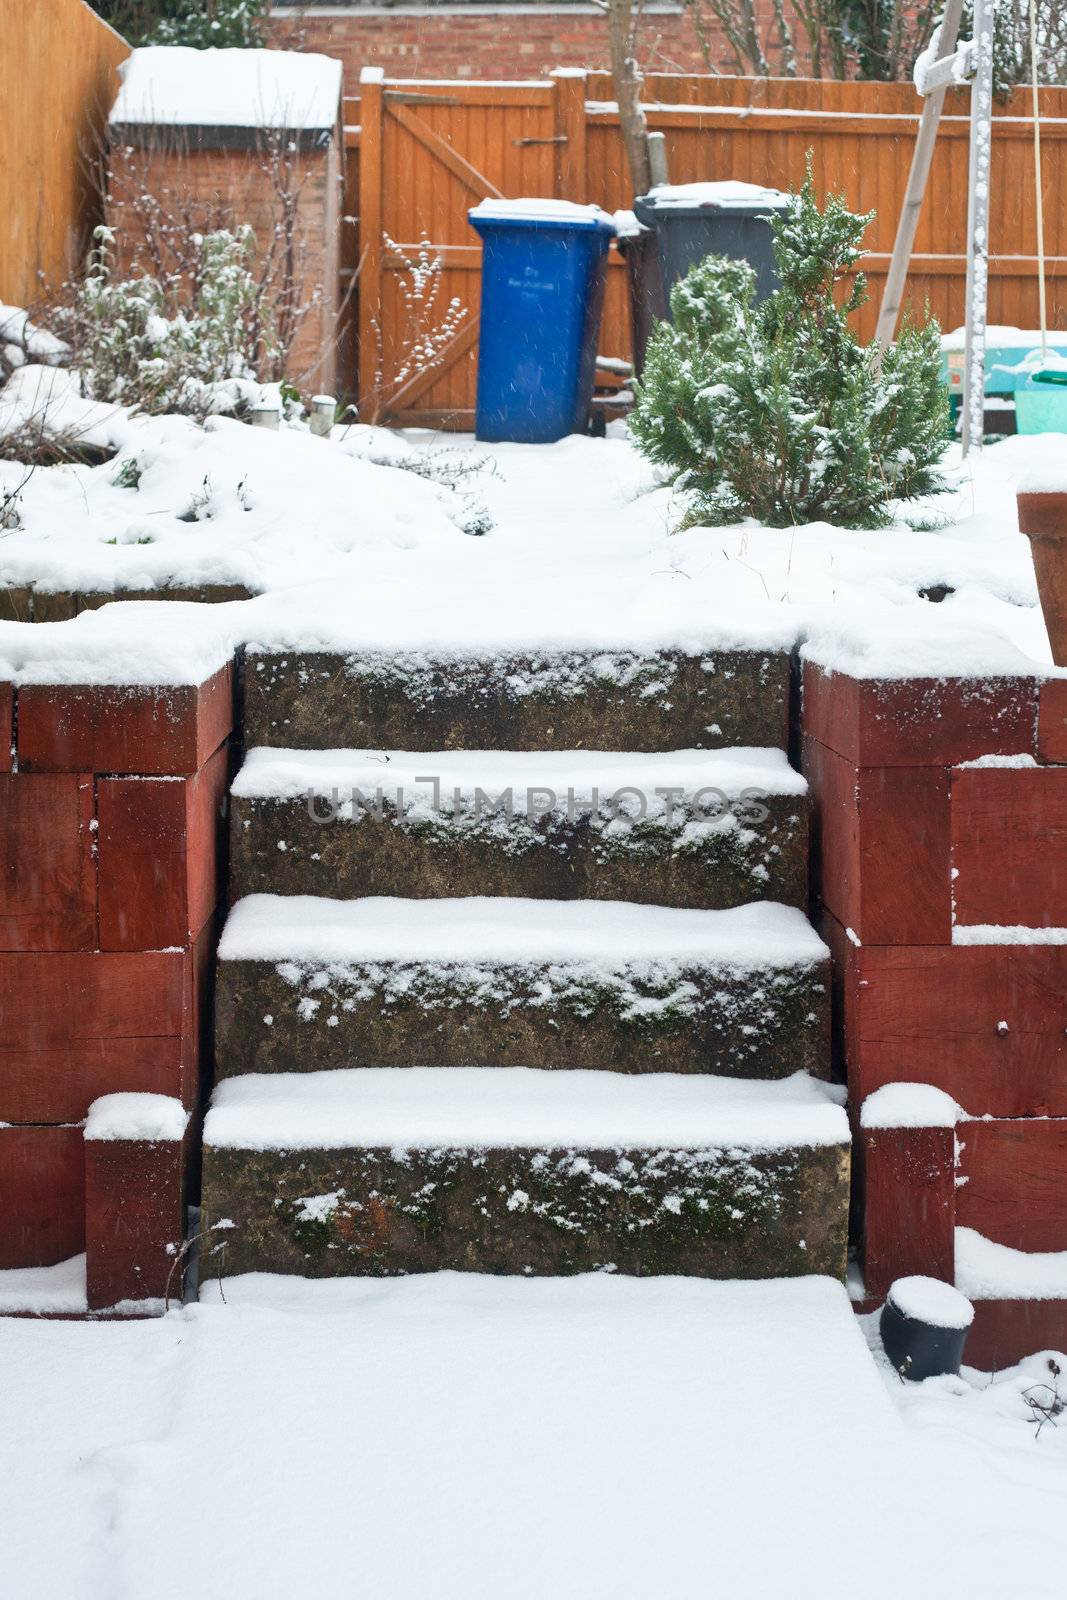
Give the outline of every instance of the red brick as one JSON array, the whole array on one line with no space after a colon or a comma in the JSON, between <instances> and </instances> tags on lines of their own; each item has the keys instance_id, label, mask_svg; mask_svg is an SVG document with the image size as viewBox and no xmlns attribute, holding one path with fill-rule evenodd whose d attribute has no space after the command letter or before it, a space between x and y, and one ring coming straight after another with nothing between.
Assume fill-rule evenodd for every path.
<instances>
[{"instance_id":1,"label":"red brick","mask_svg":"<svg viewBox=\"0 0 1067 1600\"><path fill-rule=\"evenodd\" d=\"M190 1037L195 1011L193 991L194 953L177 951L145 954L0 954L0 1015L5 1019L0 1041L0 1122L56 1122L84 1118L91 1102L101 1094L126 1089L190 1096L193 1091L194 1041Z\"/></svg>"},{"instance_id":2,"label":"red brick","mask_svg":"<svg viewBox=\"0 0 1067 1600\"><path fill-rule=\"evenodd\" d=\"M181 1142L85 1140L85 1222L88 1303L91 1310L103 1309L127 1300L162 1299L169 1293L180 1301L182 1290L181 1262L175 1258L185 1234L185 1145Z\"/></svg>"},{"instance_id":3,"label":"red brick","mask_svg":"<svg viewBox=\"0 0 1067 1600\"><path fill-rule=\"evenodd\" d=\"M1002 1370L1027 1356L1044 1351L1061 1351L1067 1348L1067 1300L975 1300L975 1319L968 1335L964 1358L968 1365L990 1372Z\"/></svg>"},{"instance_id":4,"label":"red brick","mask_svg":"<svg viewBox=\"0 0 1067 1600\"><path fill-rule=\"evenodd\" d=\"M97 941L96 870L93 854L93 778L84 774L0 774L0 951L69 951L94 949Z\"/></svg>"},{"instance_id":5,"label":"red brick","mask_svg":"<svg viewBox=\"0 0 1067 1600\"><path fill-rule=\"evenodd\" d=\"M0 682L0 773L9 772L12 767L12 756L14 740L14 692L11 684Z\"/></svg>"},{"instance_id":6,"label":"red brick","mask_svg":"<svg viewBox=\"0 0 1067 1600\"><path fill-rule=\"evenodd\" d=\"M0 1126L0 1269L53 1265L81 1253L84 1248L84 1167L82 1129L70 1126Z\"/></svg>"},{"instance_id":7,"label":"red brick","mask_svg":"<svg viewBox=\"0 0 1067 1600\"><path fill-rule=\"evenodd\" d=\"M1038 686L1036 678L866 680L826 671L808 661L803 676L803 732L859 766L892 766L953 765L987 754L1035 753Z\"/></svg>"},{"instance_id":8,"label":"red brick","mask_svg":"<svg viewBox=\"0 0 1067 1600\"><path fill-rule=\"evenodd\" d=\"M193 778L102 778L98 786L100 902L100 947L105 950L152 950L187 944L198 935L214 911L218 898L218 837L228 778L228 751L223 746Z\"/></svg>"},{"instance_id":9,"label":"red brick","mask_svg":"<svg viewBox=\"0 0 1067 1600\"><path fill-rule=\"evenodd\" d=\"M989 768L959 769L952 774L952 859L956 874L953 887L956 923L1015 925L1038 928L1061 925L1067 920L1067 768Z\"/></svg>"},{"instance_id":10,"label":"red brick","mask_svg":"<svg viewBox=\"0 0 1067 1600\"><path fill-rule=\"evenodd\" d=\"M978 946L848 949L837 963L842 993L838 1008L851 1097L857 1104L887 1082L929 1082L949 1094L972 1115L1005 1117L1067 1115L1067 946Z\"/></svg>"},{"instance_id":11,"label":"red brick","mask_svg":"<svg viewBox=\"0 0 1067 1600\"><path fill-rule=\"evenodd\" d=\"M867 944L948 944L951 938L951 888L949 846L949 782L947 770L930 767L859 768L832 750L805 737L802 764L812 792L813 877L818 897L835 918Z\"/></svg>"},{"instance_id":12,"label":"red brick","mask_svg":"<svg viewBox=\"0 0 1067 1600\"><path fill-rule=\"evenodd\" d=\"M28 686L20 689L18 705L18 762L23 770L164 775L194 774L229 735L233 725L233 667L229 665L200 685L157 688L108 686Z\"/></svg>"},{"instance_id":13,"label":"red brick","mask_svg":"<svg viewBox=\"0 0 1067 1600\"><path fill-rule=\"evenodd\" d=\"M958 1124L961 1184L957 1193L956 1221L1001 1244L1026 1252L1067 1251L1067 1119L1033 1119L972 1121Z\"/></svg>"},{"instance_id":14,"label":"red brick","mask_svg":"<svg viewBox=\"0 0 1067 1600\"><path fill-rule=\"evenodd\" d=\"M1038 752L1041 761L1057 763L1067 763L1067 678L1056 678L1042 683L1039 695Z\"/></svg>"},{"instance_id":15,"label":"red brick","mask_svg":"<svg viewBox=\"0 0 1067 1600\"><path fill-rule=\"evenodd\" d=\"M955 1170L954 1132L953 1128L916 1128L864 1129L860 1139L864 1204L864 1284L868 1295L881 1299L896 1278L916 1273L952 1281L954 1276L954 1242Z\"/></svg>"}]
</instances>

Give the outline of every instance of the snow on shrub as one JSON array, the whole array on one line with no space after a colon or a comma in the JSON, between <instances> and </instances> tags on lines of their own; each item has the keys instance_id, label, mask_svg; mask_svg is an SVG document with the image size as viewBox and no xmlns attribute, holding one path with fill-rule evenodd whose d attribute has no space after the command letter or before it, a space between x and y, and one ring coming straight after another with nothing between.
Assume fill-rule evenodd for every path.
<instances>
[{"instance_id":1,"label":"snow on shrub","mask_svg":"<svg viewBox=\"0 0 1067 1600\"><path fill-rule=\"evenodd\" d=\"M99 228L88 270L65 317L87 397L155 414L182 413L202 418L213 412L239 411L260 371L271 368L278 358L272 328L264 319L263 298L251 270L254 242L250 227L234 231L220 230L193 238L197 259L191 277L177 272L163 277L145 275L123 280L113 278L112 230Z\"/></svg>"},{"instance_id":2,"label":"snow on shrub","mask_svg":"<svg viewBox=\"0 0 1067 1600\"><path fill-rule=\"evenodd\" d=\"M835 195L819 210L810 169L802 190L772 223L780 287L762 303L754 303L756 276L746 262L709 256L671 290L672 324L662 323L651 343L630 426L639 449L691 495L685 524L723 525L752 517L765 525L782 527L821 519L847 527L885 526L893 502L944 488L937 468L948 438L948 402L940 378L940 331L935 320L905 325L890 350L859 343L846 320L866 299L865 278L859 273L846 293L843 286L861 257L860 241L874 214L853 215Z\"/></svg>"},{"instance_id":3,"label":"snow on shrub","mask_svg":"<svg viewBox=\"0 0 1067 1600\"><path fill-rule=\"evenodd\" d=\"M257 47L265 43L263 25L269 0L104 0L94 8L132 44L176 45L197 48Z\"/></svg>"}]
</instances>

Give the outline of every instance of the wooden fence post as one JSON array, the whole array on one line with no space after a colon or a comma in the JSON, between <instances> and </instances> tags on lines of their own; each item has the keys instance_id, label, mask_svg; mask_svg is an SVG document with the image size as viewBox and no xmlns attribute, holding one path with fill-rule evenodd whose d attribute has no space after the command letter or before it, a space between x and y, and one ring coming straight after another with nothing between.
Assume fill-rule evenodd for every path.
<instances>
[{"instance_id":1,"label":"wooden fence post","mask_svg":"<svg viewBox=\"0 0 1067 1600\"><path fill-rule=\"evenodd\" d=\"M557 197L585 204L587 200L586 113L586 70L578 68L560 68L551 72L554 94L556 136L559 140L557 168Z\"/></svg>"},{"instance_id":2,"label":"wooden fence post","mask_svg":"<svg viewBox=\"0 0 1067 1600\"><path fill-rule=\"evenodd\" d=\"M360 80L361 116L359 194L359 229L361 253L358 282L359 310L359 413L361 421L378 422L381 409L382 289L383 247L382 220L382 127L384 96L384 69L376 67L363 67Z\"/></svg>"}]
</instances>

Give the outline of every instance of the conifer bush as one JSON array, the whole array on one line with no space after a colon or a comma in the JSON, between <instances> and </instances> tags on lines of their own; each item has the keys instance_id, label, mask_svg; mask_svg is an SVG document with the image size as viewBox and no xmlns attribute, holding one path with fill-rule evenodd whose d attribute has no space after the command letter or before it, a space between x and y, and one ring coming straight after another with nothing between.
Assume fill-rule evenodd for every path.
<instances>
[{"instance_id":1,"label":"conifer bush","mask_svg":"<svg viewBox=\"0 0 1067 1600\"><path fill-rule=\"evenodd\" d=\"M944 489L938 466L949 435L948 399L940 379L940 329L933 319L904 326L890 350L860 343L846 320L868 297L862 273L844 288L861 255L861 239L874 214L855 215L834 195L819 210L810 168L803 188L772 223L780 287L763 302L755 303L755 275L747 263L713 256L702 261L671 291L672 324L662 323L651 342L630 425L638 448L690 495L685 524L724 525L750 517L777 528L822 519L845 527L870 528L887 525L892 502Z\"/></svg>"}]
</instances>

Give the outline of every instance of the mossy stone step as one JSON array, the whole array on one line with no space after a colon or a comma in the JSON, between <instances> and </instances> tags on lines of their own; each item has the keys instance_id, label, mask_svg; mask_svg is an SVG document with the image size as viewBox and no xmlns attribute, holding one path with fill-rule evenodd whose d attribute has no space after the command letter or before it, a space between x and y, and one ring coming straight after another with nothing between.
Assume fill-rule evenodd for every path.
<instances>
[{"instance_id":1,"label":"mossy stone step","mask_svg":"<svg viewBox=\"0 0 1067 1600\"><path fill-rule=\"evenodd\" d=\"M614 902L513 899L330 899L250 895L230 913L219 949L216 1009L217 1075L368 1066L463 1066L471 1062L644 1072L714 1073L753 1078L782 1078L801 1068L821 1077L829 1071L829 952L798 909L766 902L728 910L688 910Z\"/></svg>"},{"instance_id":2,"label":"mossy stone step","mask_svg":"<svg viewBox=\"0 0 1067 1600\"><path fill-rule=\"evenodd\" d=\"M460 1068L447 1074L416 1067L409 1072L371 1070L232 1080L219 1086L205 1125L203 1193L204 1227L219 1228L223 1274L263 1271L315 1276L380 1275L448 1269L496 1273L561 1274L595 1270L747 1278L824 1273L843 1278L847 1240L849 1137L846 1116L828 1089L799 1074L785 1083L753 1085L672 1076L632 1080L609 1073Z\"/></svg>"},{"instance_id":3,"label":"mossy stone step","mask_svg":"<svg viewBox=\"0 0 1067 1600\"><path fill-rule=\"evenodd\" d=\"M292 751L259 747L249 752L232 788L230 877L232 898L268 892L338 896L383 895L421 898L482 895L619 900L679 907L731 907L764 898L804 907L807 902L807 798L805 782L778 750L680 751L662 755L496 752Z\"/></svg>"},{"instance_id":4,"label":"mossy stone step","mask_svg":"<svg viewBox=\"0 0 1067 1600\"><path fill-rule=\"evenodd\" d=\"M700 652L613 650L435 658L420 653L250 652L244 667L245 743L299 749L381 748L413 751L466 750L560 750L579 749L665 751L681 748L785 747L787 734L788 651L726 650Z\"/></svg>"}]
</instances>

